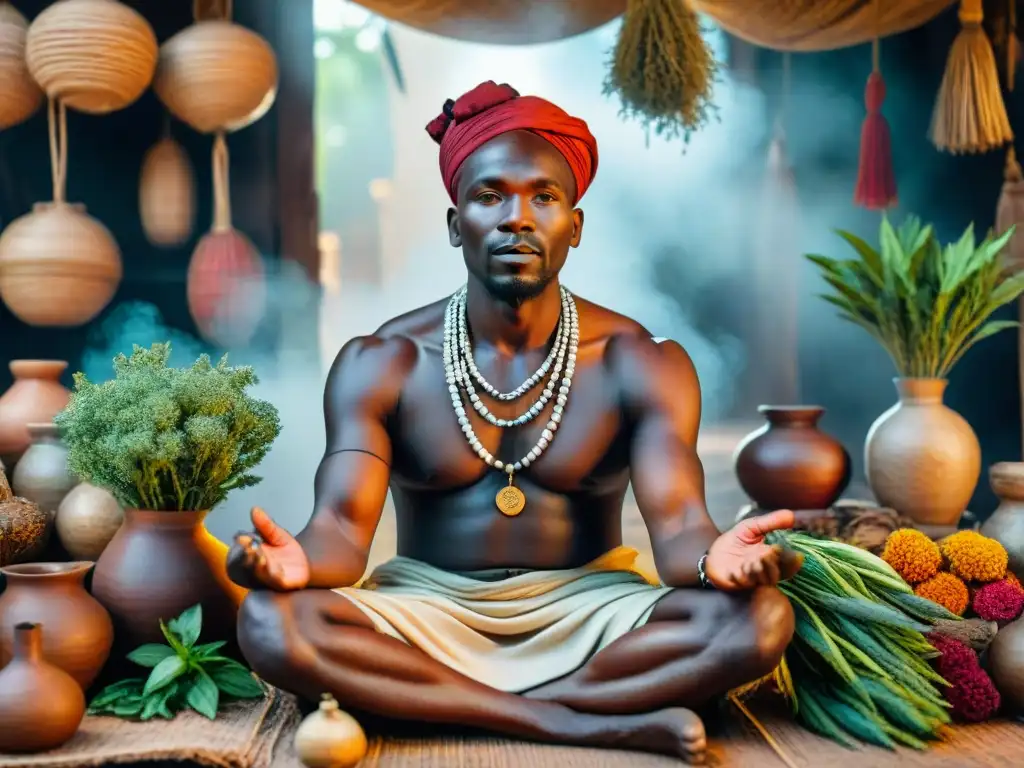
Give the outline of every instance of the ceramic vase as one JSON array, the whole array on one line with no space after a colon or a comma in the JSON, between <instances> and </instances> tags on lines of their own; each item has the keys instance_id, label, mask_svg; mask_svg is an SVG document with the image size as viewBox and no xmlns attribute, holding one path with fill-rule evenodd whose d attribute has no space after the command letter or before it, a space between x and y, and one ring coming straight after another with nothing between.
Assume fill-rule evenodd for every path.
<instances>
[{"instance_id":1,"label":"ceramic vase","mask_svg":"<svg viewBox=\"0 0 1024 768\"><path fill-rule=\"evenodd\" d=\"M11 628L6 628L1 640L13 650L11 660L0 672L0 753L39 752L55 748L65 743L77 732L85 713L86 704L83 690L73 678L58 667L50 663L44 648L44 633L41 625L34 623L20 623Z\"/></svg>"},{"instance_id":2,"label":"ceramic vase","mask_svg":"<svg viewBox=\"0 0 1024 768\"><path fill-rule=\"evenodd\" d=\"M1019 619L999 630L988 649L987 657L990 674L995 685L1000 694L1004 713L1019 716L1024 715L1024 621Z\"/></svg>"},{"instance_id":3,"label":"ceramic vase","mask_svg":"<svg viewBox=\"0 0 1024 768\"><path fill-rule=\"evenodd\" d=\"M18 360L10 362L10 369L15 381L0 399L0 456L9 472L13 472L17 462L32 443L27 424L50 422L68 403L71 392L60 384L59 379L67 367L67 363L63 361L39 360Z\"/></svg>"},{"instance_id":4,"label":"ceramic vase","mask_svg":"<svg viewBox=\"0 0 1024 768\"><path fill-rule=\"evenodd\" d=\"M1000 542L1006 549L1009 555L1009 569L1019 576L1024 573L1024 462L1003 462L992 465L989 471L990 486L1000 501L999 506L981 527L981 533Z\"/></svg>"},{"instance_id":5,"label":"ceramic vase","mask_svg":"<svg viewBox=\"0 0 1024 768\"><path fill-rule=\"evenodd\" d=\"M747 436L738 446L734 455L734 465L739 484L760 510L788 509L801 510L820 510L829 508L842 494L850 480L851 464L849 455L839 442L819 429L818 422L826 410L817 406L761 406L758 411L766 417L767 424Z\"/></svg>"},{"instance_id":6,"label":"ceramic vase","mask_svg":"<svg viewBox=\"0 0 1024 768\"><path fill-rule=\"evenodd\" d=\"M97 560L120 528L124 517L123 509L116 499L107 491L87 483L80 483L67 494L59 505L55 522L56 532L64 549L73 557L80 560Z\"/></svg>"},{"instance_id":7,"label":"ceramic vase","mask_svg":"<svg viewBox=\"0 0 1024 768\"><path fill-rule=\"evenodd\" d=\"M131 648L145 643L165 642L158 622L171 620L196 603L203 606L202 642L234 639L236 614L243 592L231 583L226 572L227 548L208 533L203 524L206 512L175 512L126 509L123 524L97 561L92 583L92 593L112 615L119 644Z\"/></svg>"},{"instance_id":8,"label":"ceramic vase","mask_svg":"<svg viewBox=\"0 0 1024 768\"><path fill-rule=\"evenodd\" d=\"M14 493L35 503L43 510L54 516L63 498L76 485L76 479L70 472L67 465L68 451L61 441L59 429L52 423L31 423L26 426L33 443L19 461L11 479Z\"/></svg>"},{"instance_id":9,"label":"ceramic vase","mask_svg":"<svg viewBox=\"0 0 1024 768\"><path fill-rule=\"evenodd\" d=\"M865 446L865 467L868 482L880 506L892 508L921 525L941 527L955 526L968 505L978 482L981 466L980 446L974 431L964 418L943 403L943 395L948 382L944 379L909 378L895 380L899 401L875 421L868 433Z\"/></svg>"},{"instance_id":10,"label":"ceramic vase","mask_svg":"<svg viewBox=\"0 0 1024 768\"><path fill-rule=\"evenodd\" d=\"M70 674L84 690L93 682L109 656L113 640L113 626L107 611L84 588L85 577L93 564L89 562L37 563L10 566L0 569L7 581L7 588L0 596L0 666L10 659L14 651L10 641L14 626L25 622L42 624L46 629L43 641L43 649L47 660Z\"/></svg>"}]
</instances>

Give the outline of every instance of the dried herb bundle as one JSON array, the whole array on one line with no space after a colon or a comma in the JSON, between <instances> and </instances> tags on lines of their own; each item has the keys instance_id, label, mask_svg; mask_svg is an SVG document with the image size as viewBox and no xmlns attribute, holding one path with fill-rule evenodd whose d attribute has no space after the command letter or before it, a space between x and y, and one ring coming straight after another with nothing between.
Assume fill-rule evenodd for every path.
<instances>
[{"instance_id":1,"label":"dried herb bundle","mask_svg":"<svg viewBox=\"0 0 1024 768\"><path fill-rule=\"evenodd\" d=\"M718 67L710 48L704 39L699 18L684 0L629 0L626 12L604 89L605 95L618 94L621 100L623 116L640 121L659 136L689 140L693 133L707 123L715 108L711 100Z\"/></svg>"}]
</instances>

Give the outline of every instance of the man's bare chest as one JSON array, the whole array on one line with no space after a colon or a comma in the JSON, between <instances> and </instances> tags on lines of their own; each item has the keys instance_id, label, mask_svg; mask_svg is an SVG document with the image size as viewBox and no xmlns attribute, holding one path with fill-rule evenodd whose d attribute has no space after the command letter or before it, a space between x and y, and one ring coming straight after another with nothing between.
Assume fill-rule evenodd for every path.
<instances>
[{"instance_id":1,"label":"man's bare chest","mask_svg":"<svg viewBox=\"0 0 1024 768\"><path fill-rule=\"evenodd\" d=\"M570 493L592 489L610 477L619 477L628 466L627 427L618 402L617 391L599 366L578 366L558 429L539 459L519 473L521 478L555 493ZM441 365L428 362L417 367L405 384L397 411L389 421L393 450L393 479L412 489L445 491L470 486L495 470L484 463L470 447L454 412ZM494 456L504 462L518 462L539 444L555 404L550 401L533 421L518 427L494 427L471 408L465 409L477 438ZM514 402L500 402L487 398L487 406L497 418L514 419L528 409L540 394L541 386Z\"/></svg>"}]
</instances>

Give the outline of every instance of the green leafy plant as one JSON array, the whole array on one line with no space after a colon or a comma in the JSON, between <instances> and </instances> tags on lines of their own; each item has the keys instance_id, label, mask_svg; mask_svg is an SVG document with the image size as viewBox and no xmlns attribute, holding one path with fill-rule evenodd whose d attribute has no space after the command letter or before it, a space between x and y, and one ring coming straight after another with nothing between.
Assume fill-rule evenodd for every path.
<instances>
[{"instance_id":1,"label":"green leafy plant","mask_svg":"<svg viewBox=\"0 0 1024 768\"><path fill-rule=\"evenodd\" d=\"M93 383L81 372L74 374L74 391L67 407L55 419L69 452L68 468L83 480L110 491L124 506L157 511L183 511L210 510L233 489L256 485L261 479L250 473L262 460L280 432L279 414L272 404L249 396L245 390L259 382L251 367L228 367L226 356L215 366L205 354L190 367L169 368L170 344L154 344L149 350L135 345L132 356L118 355L113 362L115 378L102 383Z\"/></svg>"},{"instance_id":2,"label":"green leafy plant","mask_svg":"<svg viewBox=\"0 0 1024 768\"><path fill-rule=\"evenodd\" d=\"M1019 326L1016 321L988 321L995 311L1024 293L1024 272L1009 273L1001 256L1015 229L996 237L991 234L978 244L971 224L958 241L941 246L931 226L924 226L917 217L908 217L897 230L883 217L877 250L854 234L843 231L837 232L854 250L859 258L841 260L813 254L806 257L818 267L832 293L821 297L838 308L840 317L865 329L885 348L902 378L946 378L950 370L974 344L1002 330Z\"/></svg>"},{"instance_id":3,"label":"green leafy plant","mask_svg":"<svg viewBox=\"0 0 1024 768\"><path fill-rule=\"evenodd\" d=\"M195 605L167 624L161 621L160 626L168 644L146 644L131 652L127 658L141 667L152 669L147 679L133 678L114 683L100 691L89 705L89 714L107 714L125 718L147 720L157 717L171 719L177 713L189 707L209 719L214 719L223 700L258 698L264 695L264 688L245 666L218 653L225 643L221 641L197 645L202 625L201 605Z\"/></svg>"}]
</instances>

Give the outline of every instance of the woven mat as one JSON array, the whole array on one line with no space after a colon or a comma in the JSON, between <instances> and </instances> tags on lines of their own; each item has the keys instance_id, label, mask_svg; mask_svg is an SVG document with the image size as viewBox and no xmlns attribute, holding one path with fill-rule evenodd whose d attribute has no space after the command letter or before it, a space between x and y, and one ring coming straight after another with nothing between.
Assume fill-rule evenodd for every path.
<instances>
[{"instance_id":1,"label":"woven mat","mask_svg":"<svg viewBox=\"0 0 1024 768\"><path fill-rule=\"evenodd\" d=\"M78 733L62 747L45 753L24 756L0 754L0 765L4 768L78 768L162 760L185 761L213 768L271 768L274 749L285 730L292 731L297 721L297 708L293 698L272 688L270 694L258 703L244 702L229 705L212 721L189 711L170 721L156 719L146 722L134 722L112 717L86 717Z\"/></svg>"}]
</instances>

